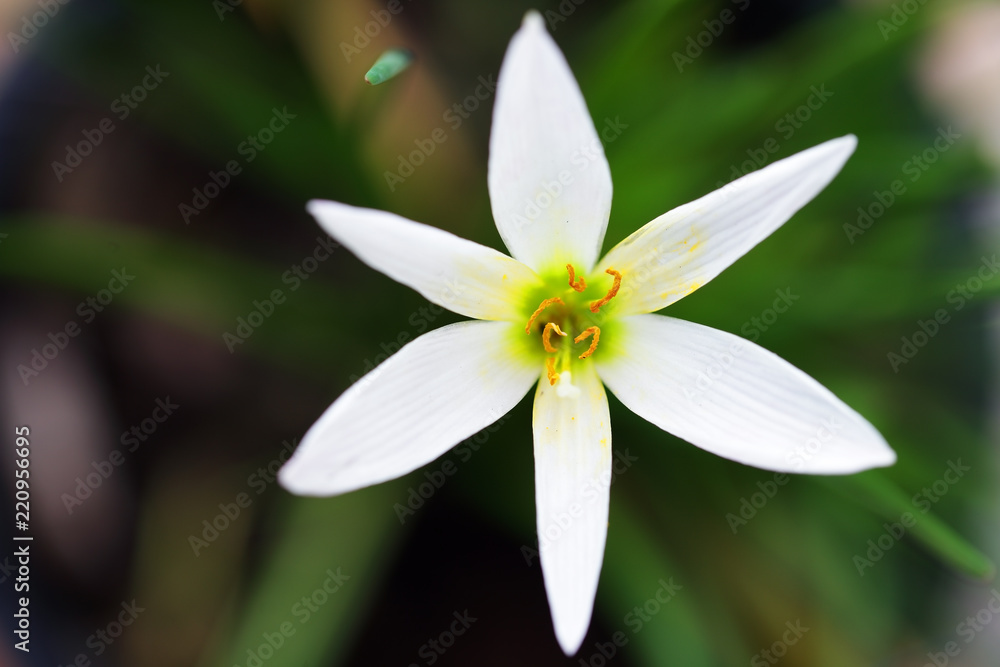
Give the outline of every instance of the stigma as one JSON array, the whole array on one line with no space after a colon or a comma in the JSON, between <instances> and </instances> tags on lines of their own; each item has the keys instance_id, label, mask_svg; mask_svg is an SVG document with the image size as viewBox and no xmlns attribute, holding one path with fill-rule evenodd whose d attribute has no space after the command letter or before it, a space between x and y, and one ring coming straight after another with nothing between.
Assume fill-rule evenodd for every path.
<instances>
[{"instance_id":1,"label":"stigma","mask_svg":"<svg viewBox=\"0 0 1000 667\"><path fill-rule=\"evenodd\" d=\"M601 298L595 299L592 290L589 299L584 293L589 290L585 278L577 274L572 264L565 264L568 280L562 283L562 288L555 288L556 295L543 299L529 317L525 327L526 335L540 335L542 348L546 354L545 372L549 385L557 387L557 395L566 398L573 398L579 395L579 388L573 386L571 365L590 358L598 349L601 337L601 330L594 316L617 296L621 288L623 277L622 273L612 268L605 269L605 273L613 278L613 284Z\"/></svg>"},{"instance_id":2,"label":"stigma","mask_svg":"<svg viewBox=\"0 0 1000 667\"><path fill-rule=\"evenodd\" d=\"M572 384L572 372L568 370L559 374L558 383L556 386L556 394L561 398L577 398L580 394L580 389Z\"/></svg>"}]
</instances>

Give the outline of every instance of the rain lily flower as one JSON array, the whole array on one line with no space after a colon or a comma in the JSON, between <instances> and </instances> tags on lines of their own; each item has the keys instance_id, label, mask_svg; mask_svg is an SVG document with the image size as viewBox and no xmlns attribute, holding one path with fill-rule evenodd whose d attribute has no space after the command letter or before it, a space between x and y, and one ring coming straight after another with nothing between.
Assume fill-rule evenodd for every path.
<instances>
[{"instance_id":1,"label":"rain lily flower","mask_svg":"<svg viewBox=\"0 0 1000 667\"><path fill-rule=\"evenodd\" d=\"M535 386L533 425L539 553L556 636L565 654L576 653L589 627L606 542L612 457L611 426L605 384L632 411L664 430L719 456L772 471L843 475L895 462L895 454L874 427L812 378L766 350L728 333L655 313L705 284L789 219L831 181L857 146L855 136L837 138L775 163L651 221L598 260L610 212L613 187L603 149L577 83L538 14L531 11L511 41L499 74L489 148L488 183L495 222L511 256L389 213L316 200L308 208L325 230L370 266L415 289L432 302L475 320L448 325L418 337L342 394L315 423L280 474L281 483L295 494L324 496L344 493L408 474L500 418Z\"/></svg>"}]
</instances>

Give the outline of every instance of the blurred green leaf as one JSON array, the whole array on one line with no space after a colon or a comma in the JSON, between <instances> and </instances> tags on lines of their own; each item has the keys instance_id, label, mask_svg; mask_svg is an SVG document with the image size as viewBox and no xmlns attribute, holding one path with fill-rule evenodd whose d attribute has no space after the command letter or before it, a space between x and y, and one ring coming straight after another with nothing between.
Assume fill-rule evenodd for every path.
<instances>
[{"instance_id":1,"label":"blurred green leaf","mask_svg":"<svg viewBox=\"0 0 1000 667\"><path fill-rule=\"evenodd\" d=\"M270 646L280 658L279 664L299 665L304 667L342 664L351 648L351 639L369 610L401 531L394 515L387 511L398 491L398 483L389 483L336 498L312 499L288 499L288 510L272 518L267 533L269 552L243 599L236 601L237 627L228 640L221 636L217 641L222 647L213 655L206 655L202 665L248 664L252 653L261 658L260 648Z\"/></svg>"},{"instance_id":2,"label":"blurred green leaf","mask_svg":"<svg viewBox=\"0 0 1000 667\"><path fill-rule=\"evenodd\" d=\"M946 564L967 575L985 581L992 580L996 573L995 565L986 555L931 513L917 512L912 499L877 470L840 479L835 488L847 490L846 496L864 503L890 522L898 523L902 521L903 514L907 514L916 520L911 527L900 525L904 532L918 540L931 552Z\"/></svg>"}]
</instances>

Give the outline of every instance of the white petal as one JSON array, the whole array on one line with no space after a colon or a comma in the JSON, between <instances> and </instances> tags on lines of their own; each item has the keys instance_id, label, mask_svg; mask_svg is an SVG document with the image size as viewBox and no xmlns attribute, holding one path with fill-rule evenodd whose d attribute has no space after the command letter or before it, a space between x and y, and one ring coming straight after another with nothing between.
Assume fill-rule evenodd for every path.
<instances>
[{"instance_id":1,"label":"white petal","mask_svg":"<svg viewBox=\"0 0 1000 667\"><path fill-rule=\"evenodd\" d=\"M808 149L743 177L697 200L669 211L642 227L611 250L599 264L598 272L612 267L623 274L622 288L612 305L617 316L653 312L671 304L708 282L778 228L822 190L835 177L856 147L857 137L848 135Z\"/></svg>"},{"instance_id":2,"label":"white petal","mask_svg":"<svg viewBox=\"0 0 1000 667\"><path fill-rule=\"evenodd\" d=\"M573 391L558 391L565 378L552 387L543 375L536 392L533 417L537 518L540 557L549 604L558 641L566 655L576 654L589 626L604 552L607 529L611 467L611 432L607 398L592 363L580 364L572 375Z\"/></svg>"},{"instance_id":3,"label":"white petal","mask_svg":"<svg viewBox=\"0 0 1000 667\"><path fill-rule=\"evenodd\" d=\"M539 376L538 362L520 357L511 341L517 325L494 322L462 322L440 328L415 339L343 393L309 430L290 461L280 470L279 479L284 487L299 495L336 495L399 477L435 459L457 443L499 419L524 396Z\"/></svg>"},{"instance_id":4,"label":"white petal","mask_svg":"<svg viewBox=\"0 0 1000 667\"><path fill-rule=\"evenodd\" d=\"M598 364L598 373L614 394L631 410L661 428L722 457L767 470L821 474L847 474L895 463L895 454L873 426L815 380L772 353L737 336L693 323L657 315L641 315L620 319L614 336L601 339L604 354Z\"/></svg>"},{"instance_id":5,"label":"white petal","mask_svg":"<svg viewBox=\"0 0 1000 667\"><path fill-rule=\"evenodd\" d=\"M415 289L430 301L459 314L479 319L523 321L525 305L520 301L525 293L541 284L534 272L523 264L495 250L461 238L442 230L381 211L351 206L331 201L312 200L307 208L325 230L367 264L394 279Z\"/></svg>"},{"instance_id":6,"label":"white petal","mask_svg":"<svg viewBox=\"0 0 1000 667\"><path fill-rule=\"evenodd\" d=\"M529 12L510 44L499 73L489 150L488 180L492 209L498 230L511 254L538 271L572 262L580 273L587 274L598 256L608 223L612 194L610 171L604 153L580 90L561 52L546 31L542 17L535 12Z\"/></svg>"}]
</instances>

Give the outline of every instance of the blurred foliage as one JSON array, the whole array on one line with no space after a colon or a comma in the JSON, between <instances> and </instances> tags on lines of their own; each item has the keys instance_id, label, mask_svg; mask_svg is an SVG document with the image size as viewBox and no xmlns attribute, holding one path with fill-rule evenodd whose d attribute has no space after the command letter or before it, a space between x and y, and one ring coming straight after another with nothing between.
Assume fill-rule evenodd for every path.
<instances>
[{"instance_id":1,"label":"blurred foliage","mask_svg":"<svg viewBox=\"0 0 1000 667\"><path fill-rule=\"evenodd\" d=\"M1000 287L990 282L959 312L947 298L953 287L974 275L982 256L961 204L989 181L965 137L912 182L903 165L930 146L947 121L922 105L911 76L914 55L936 14L927 6L885 40L876 25L889 8L825 4L755 40L743 16L678 71L677 55L726 8L738 15L745 4L663 0L576 4L563 0L538 7L566 19L553 26L600 130L608 121L624 128L606 147L616 190L606 249L661 212L715 189L763 152L769 162L838 135L856 133L860 148L834 183L799 215L711 283L669 310L669 314L743 335L784 287L801 297L772 327L754 330L761 344L808 372L871 420L900 454L898 466L849 478L794 477L734 535L727 518L774 476L713 457L644 423L612 399L616 449L639 459L614 483L609 538L594 627L579 656L586 659L618 630L628 636L622 659L634 665L739 665L780 637L787 621L803 620L811 634L783 660L789 665L901 664L954 638L943 590L974 589L993 567L968 536L995 516L986 412L985 313ZM484 177L489 113L482 111L438 149L443 155L461 140L472 147L471 158L429 180L418 174L394 194L383 175L440 123L435 117L474 88L477 76L494 72L526 6L445 2L420 10L403 31L420 64L374 91L357 75L342 85L323 73L344 63L320 61L310 33L326 31L332 58L355 24L334 23L318 1L249 3L217 18L212 3L152 3L135 0L100 15L65 9L67 21L54 22L37 56L101 101L130 88L142 65L162 63L171 79L135 113L143 126L217 170L280 107L298 117L240 178L296 211L310 198L323 197L400 212L501 248L490 218ZM246 650L290 617L295 600L319 587L327 567L343 566L353 583L268 664L340 664L356 650L351 638L378 608L380 582L409 549L393 508L423 476L419 470L408 479L327 501L282 497L257 516L263 536L254 559L226 564L243 572L205 646L202 664L246 664ZM244 250L239 242L190 233L213 225L210 210L189 227L154 229L22 210L0 221L20 250L0 249L0 272L9 280L89 294L121 256L144 275L122 298L128 309L215 340L257 299L279 285L285 265ZM333 399L397 331L415 334L408 317L426 303L340 253L239 351L324 386ZM470 508L514 550L536 543L528 407L523 403L434 503ZM952 319L914 359L894 371L886 357L941 307ZM860 576L854 559L907 511L917 514L918 526ZM867 231L852 239L843 229L898 178L908 189ZM911 499L960 459L973 470L925 513ZM637 632L627 618L671 577L684 588ZM401 127L390 107L420 100L426 89L432 111ZM818 88L833 93L798 127L785 122ZM386 34L358 57L361 74L390 43ZM281 238L290 225L313 225L300 215L272 221L269 233ZM479 178L469 189L455 187L462 171ZM483 17L461 32L454 26L481 9ZM455 205L426 212L421 198ZM365 21L372 6L358 4L352 16ZM407 78L420 76L427 89L408 88ZM766 9L754 10L754 21L771 21Z\"/></svg>"}]
</instances>

